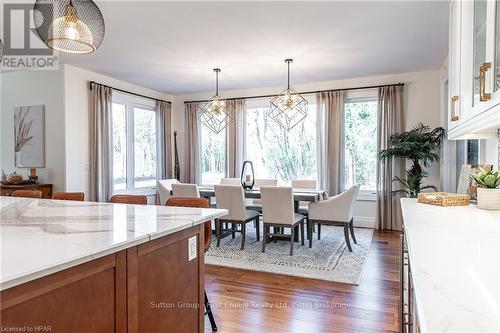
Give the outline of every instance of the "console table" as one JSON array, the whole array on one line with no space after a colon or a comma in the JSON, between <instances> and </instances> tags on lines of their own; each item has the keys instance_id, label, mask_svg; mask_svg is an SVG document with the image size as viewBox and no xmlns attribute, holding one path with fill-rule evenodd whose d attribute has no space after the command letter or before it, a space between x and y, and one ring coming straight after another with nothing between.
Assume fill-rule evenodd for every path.
<instances>
[{"instance_id":1,"label":"console table","mask_svg":"<svg viewBox=\"0 0 500 333\"><path fill-rule=\"evenodd\" d=\"M42 198L46 199L50 199L52 196L52 189L53 185L51 184L32 184L14 185L10 185L0 184L0 195L3 196L10 196L12 192L16 191L17 190L37 190L42 192Z\"/></svg>"}]
</instances>

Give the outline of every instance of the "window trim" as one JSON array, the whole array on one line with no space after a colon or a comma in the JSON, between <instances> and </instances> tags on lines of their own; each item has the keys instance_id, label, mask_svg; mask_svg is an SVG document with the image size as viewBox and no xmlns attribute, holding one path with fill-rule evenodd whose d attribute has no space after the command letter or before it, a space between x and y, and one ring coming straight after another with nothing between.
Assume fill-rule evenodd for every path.
<instances>
[{"instance_id":1,"label":"window trim","mask_svg":"<svg viewBox=\"0 0 500 333\"><path fill-rule=\"evenodd\" d=\"M126 147L126 168L125 181L126 188L122 190L115 190L113 181L112 194L140 194L151 195L156 193L156 182L154 186L135 188L135 144L134 121L134 109L137 108L154 112L155 114L155 127L156 125L156 112L155 103L151 100L139 97L121 93L114 93L112 99L112 104L116 104L123 105L125 110L125 125ZM111 155L111 168L114 168L113 152ZM111 152L113 148L113 137L111 134ZM155 164L155 168L158 162L156 159Z\"/></svg>"}]
</instances>

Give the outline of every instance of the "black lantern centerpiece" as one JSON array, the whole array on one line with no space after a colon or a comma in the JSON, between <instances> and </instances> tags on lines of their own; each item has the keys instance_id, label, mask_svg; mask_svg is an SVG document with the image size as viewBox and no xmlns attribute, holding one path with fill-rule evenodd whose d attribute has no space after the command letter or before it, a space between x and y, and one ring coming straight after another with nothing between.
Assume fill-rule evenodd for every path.
<instances>
[{"instance_id":1,"label":"black lantern centerpiece","mask_svg":"<svg viewBox=\"0 0 500 333\"><path fill-rule=\"evenodd\" d=\"M255 183L254 169L251 161L244 161L242 167L240 179L243 189L252 189Z\"/></svg>"}]
</instances>

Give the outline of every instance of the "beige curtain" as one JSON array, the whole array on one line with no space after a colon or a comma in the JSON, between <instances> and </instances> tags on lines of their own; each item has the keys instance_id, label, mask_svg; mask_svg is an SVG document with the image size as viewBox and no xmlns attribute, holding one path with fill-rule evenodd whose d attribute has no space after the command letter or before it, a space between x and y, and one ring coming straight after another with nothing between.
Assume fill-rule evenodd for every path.
<instances>
[{"instance_id":1,"label":"beige curtain","mask_svg":"<svg viewBox=\"0 0 500 333\"><path fill-rule=\"evenodd\" d=\"M156 110L156 120L157 142L157 179L161 180L162 179L172 178L173 173L172 166L172 144L171 139L172 135L171 130L171 103L163 101L157 100L155 108Z\"/></svg>"},{"instance_id":2,"label":"beige curtain","mask_svg":"<svg viewBox=\"0 0 500 333\"><path fill-rule=\"evenodd\" d=\"M182 178L184 182L193 183L198 183L201 181L200 162L200 137L198 116L199 112L199 107L198 103L185 103L186 121L186 173Z\"/></svg>"},{"instance_id":3,"label":"beige curtain","mask_svg":"<svg viewBox=\"0 0 500 333\"><path fill-rule=\"evenodd\" d=\"M329 91L316 94L318 117L318 153L318 182L321 189L325 189L330 195L335 195L343 192L343 175L342 170L344 163L343 144L344 138L344 91Z\"/></svg>"},{"instance_id":4,"label":"beige curtain","mask_svg":"<svg viewBox=\"0 0 500 333\"><path fill-rule=\"evenodd\" d=\"M394 230L401 230L402 219L401 210L398 197L391 197L390 190L399 189L398 184L392 182L394 176L404 177L405 164L403 160L399 159L388 160L384 163L379 162L377 172L377 195L378 199L377 224L377 229ZM379 88L378 99L378 139L377 141L378 149L386 149L389 145L389 139L391 135L404 131L403 89L403 86L387 86Z\"/></svg>"},{"instance_id":5,"label":"beige curtain","mask_svg":"<svg viewBox=\"0 0 500 333\"><path fill-rule=\"evenodd\" d=\"M233 178L239 178L244 159L245 149L244 143L245 137L245 99L238 99L236 100L231 100L227 101L227 106L229 110L233 110L233 114L235 118L233 122L228 126L227 131L227 176Z\"/></svg>"},{"instance_id":6,"label":"beige curtain","mask_svg":"<svg viewBox=\"0 0 500 333\"><path fill-rule=\"evenodd\" d=\"M113 189L112 158L112 152L111 148L112 138L112 121L111 117L112 113L112 88L94 83L91 83L91 89L90 120L90 186L89 201L101 201L106 202L112 194Z\"/></svg>"}]
</instances>

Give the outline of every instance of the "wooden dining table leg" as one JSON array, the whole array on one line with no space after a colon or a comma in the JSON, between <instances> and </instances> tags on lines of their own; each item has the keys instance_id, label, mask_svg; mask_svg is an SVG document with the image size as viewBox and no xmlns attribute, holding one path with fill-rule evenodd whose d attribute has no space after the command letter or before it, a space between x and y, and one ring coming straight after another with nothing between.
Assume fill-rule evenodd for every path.
<instances>
[{"instance_id":1,"label":"wooden dining table leg","mask_svg":"<svg viewBox=\"0 0 500 333\"><path fill-rule=\"evenodd\" d=\"M293 235L294 233L294 239L293 237L294 242L299 242L299 224L297 224L294 229L295 229ZM294 201L294 211L295 213L299 213L299 201L295 200Z\"/></svg>"}]
</instances>

